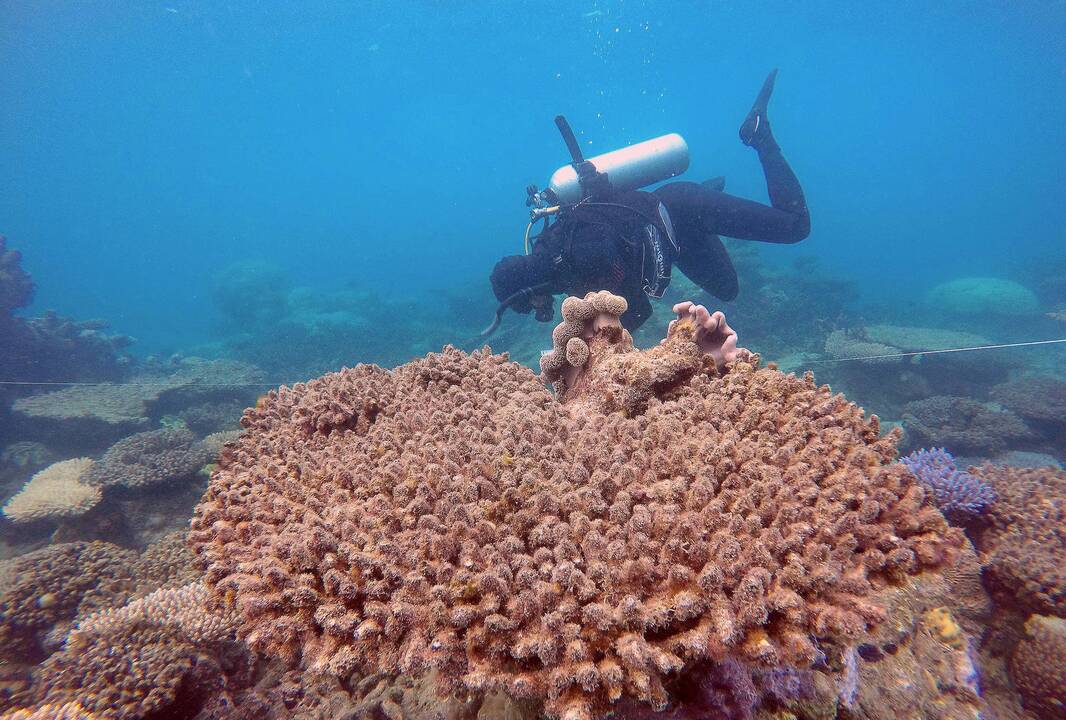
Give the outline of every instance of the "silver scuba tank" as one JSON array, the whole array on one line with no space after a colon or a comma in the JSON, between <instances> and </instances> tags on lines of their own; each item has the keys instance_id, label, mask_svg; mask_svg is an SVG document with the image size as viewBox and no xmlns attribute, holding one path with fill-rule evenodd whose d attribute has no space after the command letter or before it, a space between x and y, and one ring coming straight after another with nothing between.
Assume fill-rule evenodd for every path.
<instances>
[{"instance_id":1,"label":"silver scuba tank","mask_svg":"<svg viewBox=\"0 0 1066 720\"><path fill-rule=\"evenodd\" d=\"M636 190L644 186L682 174L689 167L689 154L687 144L680 134L671 133L587 159L597 171L606 175L611 188L616 191ZM547 187L562 204L576 203L582 199L583 193L578 174L573 165L569 164L561 167L553 173Z\"/></svg>"}]
</instances>

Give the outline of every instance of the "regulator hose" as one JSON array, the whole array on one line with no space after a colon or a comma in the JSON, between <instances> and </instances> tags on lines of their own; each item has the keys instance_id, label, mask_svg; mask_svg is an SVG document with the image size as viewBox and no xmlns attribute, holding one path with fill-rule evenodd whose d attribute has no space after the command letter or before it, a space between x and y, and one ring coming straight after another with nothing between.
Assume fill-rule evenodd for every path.
<instances>
[{"instance_id":1,"label":"regulator hose","mask_svg":"<svg viewBox=\"0 0 1066 720\"><path fill-rule=\"evenodd\" d=\"M491 324L480 333L480 337L484 338L493 333L498 327L501 321L504 312L516 302L520 300L529 298L541 291L548 289L550 282L545 282L520 289L502 301L497 307L495 311L495 317Z\"/></svg>"}]
</instances>

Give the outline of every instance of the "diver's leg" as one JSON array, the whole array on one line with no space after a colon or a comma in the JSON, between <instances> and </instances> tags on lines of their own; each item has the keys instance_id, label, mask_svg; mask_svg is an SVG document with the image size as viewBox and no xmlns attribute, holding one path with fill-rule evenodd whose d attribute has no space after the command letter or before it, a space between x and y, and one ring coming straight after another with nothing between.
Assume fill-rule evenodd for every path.
<instances>
[{"instance_id":1,"label":"diver's leg","mask_svg":"<svg viewBox=\"0 0 1066 720\"><path fill-rule=\"evenodd\" d=\"M804 237L809 233L809 216L802 188L795 174L785 159L780 147L774 138L767 114L768 104L774 87L777 72L774 68L767 77L750 111L743 121L739 131L741 141L757 151L763 170L772 207L789 213L799 218L795 230Z\"/></svg>"},{"instance_id":2,"label":"diver's leg","mask_svg":"<svg viewBox=\"0 0 1066 720\"><path fill-rule=\"evenodd\" d=\"M809 221L805 214L799 215L712 189L696 183L677 181L657 188L654 192L665 205L677 232L683 255L686 238L699 237L705 232L741 239L780 243L793 243L802 240L809 233Z\"/></svg>"},{"instance_id":3,"label":"diver's leg","mask_svg":"<svg viewBox=\"0 0 1066 720\"><path fill-rule=\"evenodd\" d=\"M736 271L720 238L712 233L704 231L683 235L681 241L681 252L676 262L678 269L705 291L723 301L734 300L738 292L738 281Z\"/></svg>"}]
</instances>

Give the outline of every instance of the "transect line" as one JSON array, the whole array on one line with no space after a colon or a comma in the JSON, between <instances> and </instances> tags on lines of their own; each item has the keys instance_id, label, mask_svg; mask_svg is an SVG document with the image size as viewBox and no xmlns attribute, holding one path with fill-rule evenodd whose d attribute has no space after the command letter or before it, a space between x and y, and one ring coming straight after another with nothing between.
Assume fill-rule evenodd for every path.
<instances>
[{"instance_id":1,"label":"transect line","mask_svg":"<svg viewBox=\"0 0 1066 720\"><path fill-rule=\"evenodd\" d=\"M808 361L808 364L816 364L883 359L901 358L910 356L927 355L1008 348L1066 343L1066 338L1059 339L988 345L935 350L915 351L902 353L854 357L816 360Z\"/></svg>"},{"instance_id":2,"label":"transect line","mask_svg":"<svg viewBox=\"0 0 1066 720\"><path fill-rule=\"evenodd\" d=\"M79 386L86 387L109 386L154 387L171 387L175 389L186 387L252 387L291 385L308 380L283 382L266 381L253 383L209 383L193 382L187 386L168 383L80 382L8 381L0 380L0 385L17 386ZM1021 342L934 350L916 351L902 353L816 360L808 361L804 364L819 364L882 359L890 359L914 356L1009 348L1066 343L1066 338L1059 339Z\"/></svg>"}]
</instances>

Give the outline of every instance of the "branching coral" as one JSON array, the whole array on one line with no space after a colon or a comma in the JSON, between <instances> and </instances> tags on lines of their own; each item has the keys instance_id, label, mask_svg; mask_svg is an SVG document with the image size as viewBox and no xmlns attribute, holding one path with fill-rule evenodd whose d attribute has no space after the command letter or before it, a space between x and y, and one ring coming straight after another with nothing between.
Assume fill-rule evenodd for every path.
<instances>
[{"instance_id":1,"label":"branching coral","mask_svg":"<svg viewBox=\"0 0 1066 720\"><path fill-rule=\"evenodd\" d=\"M171 482L196 474L210 458L210 454L188 429L180 428L165 428L136 434L114 444L90 470L86 478L88 484L100 486L118 486L126 488L138 488Z\"/></svg>"},{"instance_id":2,"label":"branching coral","mask_svg":"<svg viewBox=\"0 0 1066 720\"><path fill-rule=\"evenodd\" d=\"M983 465L969 470L973 475L991 485L997 494L997 499L985 513L990 525L983 529L975 539L975 545L981 554L986 584L1002 598L1011 599L1027 611L1066 617L1066 472L1056 468L1018 468L994 465Z\"/></svg>"},{"instance_id":3,"label":"branching coral","mask_svg":"<svg viewBox=\"0 0 1066 720\"><path fill-rule=\"evenodd\" d=\"M934 502L947 518L960 522L964 522L981 513L995 498L995 492L989 484L956 467L954 457L942 447L929 450L922 449L914 452L900 460L932 494Z\"/></svg>"},{"instance_id":4,"label":"branching coral","mask_svg":"<svg viewBox=\"0 0 1066 720\"><path fill-rule=\"evenodd\" d=\"M527 369L484 351L468 355L451 348L390 371L363 366L272 392L241 420L246 432L223 452L189 537L218 596L240 611L242 635L256 649L342 675L354 669L411 674L435 669L443 690L506 691L516 697L543 699L547 713L573 720L602 716L622 697L665 708L667 678L702 661L809 667L817 655L814 638L853 638L881 619L883 611L867 597L873 587L950 560L961 542L908 471L894 462L896 434L880 437L878 421L811 380L758 368L758 358L746 356L721 369L699 347L697 326L683 321L653 350L635 352L612 323L593 331L586 341L591 355L559 403Z\"/></svg>"},{"instance_id":5,"label":"branching coral","mask_svg":"<svg viewBox=\"0 0 1066 720\"><path fill-rule=\"evenodd\" d=\"M184 703L183 711L187 712L222 683L223 672L216 656L233 636L234 623L230 613L213 609L207 604L208 592L201 583L195 583L178 588L161 589L122 607L100 611L81 620L70 634L65 648L42 663L35 677L35 693L42 702L55 704L77 700L87 710L120 720L144 717L163 712L178 702Z\"/></svg>"}]
</instances>

